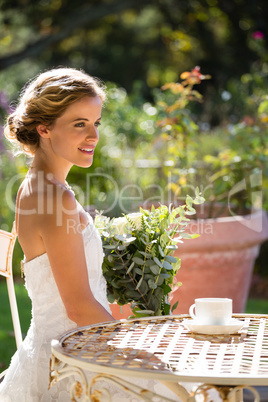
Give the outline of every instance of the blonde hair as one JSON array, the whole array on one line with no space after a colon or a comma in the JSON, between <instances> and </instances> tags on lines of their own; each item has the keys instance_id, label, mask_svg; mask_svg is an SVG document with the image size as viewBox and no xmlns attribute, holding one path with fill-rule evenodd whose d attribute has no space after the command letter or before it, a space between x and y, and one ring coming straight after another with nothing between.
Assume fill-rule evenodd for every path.
<instances>
[{"instance_id":1,"label":"blonde hair","mask_svg":"<svg viewBox=\"0 0 268 402\"><path fill-rule=\"evenodd\" d=\"M104 103L106 95L104 87L99 80L90 76L82 71L71 68L57 68L42 73L31 81L23 88L18 105L13 113L9 115L4 131L6 138L13 142L16 148L20 148L26 154L33 156L39 145L40 138L36 128L40 123L49 126L53 124L57 118L63 114L67 107L76 101L86 96L94 97L98 96Z\"/></svg>"}]
</instances>

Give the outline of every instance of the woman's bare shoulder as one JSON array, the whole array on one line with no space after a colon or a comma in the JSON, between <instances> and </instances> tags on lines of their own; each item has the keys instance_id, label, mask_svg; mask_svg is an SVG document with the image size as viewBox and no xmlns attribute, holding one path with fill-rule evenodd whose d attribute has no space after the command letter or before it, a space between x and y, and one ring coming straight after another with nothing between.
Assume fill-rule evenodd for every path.
<instances>
[{"instance_id":1,"label":"woman's bare shoulder","mask_svg":"<svg viewBox=\"0 0 268 402\"><path fill-rule=\"evenodd\" d=\"M34 182L28 181L22 184L18 192L17 211L17 227L19 240L25 254L29 259L46 251L45 246L43 241L43 237L48 234L53 237L63 231L74 222L79 222L79 217L76 200L74 194L70 191L62 186L49 182L44 182L42 186Z\"/></svg>"},{"instance_id":2,"label":"woman's bare shoulder","mask_svg":"<svg viewBox=\"0 0 268 402\"><path fill-rule=\"evenodd\" d=\"M73 192L61 185L49 181L45 181L41 184L34 180L24 180L18 191L17 198L17 205L19 209L19 213L25 211L25 215L31 215L31 211L36 218L42 218L47 215L54 216L58 213L60 209L67 210L71 210L76 209L76 200Z\"/></svg>"}]
</instances>

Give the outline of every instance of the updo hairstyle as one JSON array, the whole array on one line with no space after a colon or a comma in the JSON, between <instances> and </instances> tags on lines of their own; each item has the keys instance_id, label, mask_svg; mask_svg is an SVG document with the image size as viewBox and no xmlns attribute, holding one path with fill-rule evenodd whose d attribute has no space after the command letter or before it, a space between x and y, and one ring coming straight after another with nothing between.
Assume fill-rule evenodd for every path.
<instances>
[{"instance_id":1,"label":"updo hairstyle","mask_svg":"<svg viewBox=\"0 0 268 402\"><path fill-rule=\"evenodd\" d=\"M65 112L66 108L76 101L86 96L94 97L99 96L103 103L105 99L105 92L104 88L96 78L94 78L79 70L68 68L56 68L40 74L24 87L17 107L13 113L9 115L5 129L5 136L16 145L20 145L23 153L33 156L39 145L40 137L36 129L39 124L50 126Z\"/></svg>"}]
</instances>

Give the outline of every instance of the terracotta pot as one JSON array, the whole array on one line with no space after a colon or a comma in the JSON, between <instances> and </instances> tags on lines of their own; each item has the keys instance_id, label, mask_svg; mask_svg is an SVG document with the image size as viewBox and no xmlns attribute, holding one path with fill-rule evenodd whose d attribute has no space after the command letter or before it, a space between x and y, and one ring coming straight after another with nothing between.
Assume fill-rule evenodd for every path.
<instances>
[{"instance_id":1,"label":"terracotta pot","mask_svg":"<svg viewBox=\"0 0 268 402\"><path fill-rule=\"evenodd\" d=\"M197 233L201 236L195 239L185 240L183 244L178 244L179 248L176 250L175 255L179 256L182 262L181 267L178 272L176 278L182 285L178 289L173 291L171 303L173 305L177 300L179 303L173 314L188 313L190 305L194 303L194 298L205 297L225 297L233 299L233 311L236 313L243 313L245 309L248 296L255 259L258 255L260 246L268 237L268 221L266 213L262 211L256 211L250 215L244 216L223 217L215 219L199 219L190 223L188 229L189 233Z\"/></svg>"}]
</instances>

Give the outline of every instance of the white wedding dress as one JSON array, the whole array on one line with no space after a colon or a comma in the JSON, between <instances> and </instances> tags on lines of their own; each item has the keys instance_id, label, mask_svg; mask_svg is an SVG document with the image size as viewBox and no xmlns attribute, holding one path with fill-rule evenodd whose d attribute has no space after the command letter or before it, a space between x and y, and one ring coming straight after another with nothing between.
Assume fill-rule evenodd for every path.
<instances>
[{"instance_id":1,"label":"white wedding dress","mask_svg":"<svg viewBox=\"0 0 268 402\"><path fill-rule=\"evenodd\" d=\"M59 293L49 262L47 254L46 253L24 263L24 268L26 287L32 302L32 318L29 330L21 346L13 356L7 373L0 386L0 402L67 402L71 401L69 390L72 380L64 379L48 389L49 379L49 366L51 351L51 340L57 338L63 333L76 327L76 323L69 319ZM106 310L110 312L109 306L106 295L106 283L102 273L102 268L103 253L100 235L94 225L92 219L89 214L89 223L83 231L84 245L90 286L96 300L104 306ZM179 400L176 396L164 386L154 381L129 378L125 379L174 400ZM128 401L138 401L139 399L125 393L107 384L107 388L112 389L113 401L119 402ZM88 378L93 378L95 373L87 372ZM156 399L164 402L165 397Z\"/></svg>"}]
</instances>

